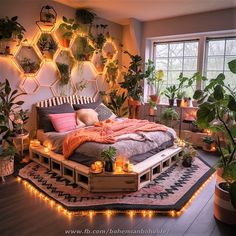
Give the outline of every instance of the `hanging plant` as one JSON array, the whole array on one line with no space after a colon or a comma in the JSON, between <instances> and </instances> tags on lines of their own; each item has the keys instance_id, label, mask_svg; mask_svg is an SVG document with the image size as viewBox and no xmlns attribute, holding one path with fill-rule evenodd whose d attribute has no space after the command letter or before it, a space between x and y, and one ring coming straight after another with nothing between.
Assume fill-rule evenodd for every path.
<instances>
[{"instance_id":1,"label":"hanging plant","mask_svg":"<svg viewBox=\"0 0 236 236\"><path fill-rule=\"evenodd\" d=\"M108 31L107 33L105 33L105 29L109 26L108 25L102 24L98 24L94 27L96 27L96 36L95 36L91 34L90 33L90 37L92 41L95 46L95 49L99 51L101 51L106 41L108 35L109 35Z\"/></svg>"},{"instance_id":2,"label":"hanging plant","mask_svg":"<svg viewBox=\"0 0 236 236\"><path fill-rule=\"evenodd\" d=\"M118 75L118 71L119 67L118 64L118 60L116 60L112 62L108 62L110 63L106 66L107 69L107 73L106 82L109 83L115 84L117 80Z\"/></svg>"},{"instance_id":3,"label":"hanging plant","mask_svg":"<svg viewBox=\"0 0 236 236\"><path fill-rule=\"evenodd\" d=\"M61 85L67 85L69 83L71 76L71 70L70 65L62 63L56 62L58 63L56 63L60 73L60 81Z\"/></svg>"},{"instance_id":4,"label":"hanging plant","mask_svg":"<svg viewBox=\"0 0 236 236\"><path fill-rule=\"evenodd\" d=\"M35 73L37 72L39 68L39 64L35 62L34 62L30 60L32 59L28 58L25 57L24 59L20 61L20 64L25 73Z\"/></svg>"},{"instance_id":5,"label":"hanging plant","mask_svg":"<svg viewBox=\"0 0 236 236\"><path fill-rule=\"evenodd\" d=\"M95 49L90 45L87 37L79 37L78 39L77 37L76 43L77 47L76 54L76 59L80 61L86 61L90 60L92 56Z\"/></svg>"}]
</instances>

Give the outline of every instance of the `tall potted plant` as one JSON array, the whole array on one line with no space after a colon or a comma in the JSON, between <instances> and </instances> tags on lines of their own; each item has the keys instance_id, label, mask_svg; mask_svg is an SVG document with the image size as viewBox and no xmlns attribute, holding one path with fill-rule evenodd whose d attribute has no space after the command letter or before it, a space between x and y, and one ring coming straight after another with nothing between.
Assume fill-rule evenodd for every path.
<instances>
[{"instance_id":1,"label":"tall potted plant","mask_svg":"<svg viewBox=\"0 0 236 236\"><path fill-rule=\"evenodd\" d=\"M149 59L147 63L144 64L147 66L145 73L145 77L147 80L147 82L151 89L151 93L150 96L151 100L157 103L157 104L160 103L160 98L161 90L163 82L164 73L163 70L158 70L158 71L155 69L154 62L150 60Z\"/></svg>"},{"instance_id":2,"label":"tall potted plant","mask_svg":"<svg viewBox=\"0 0 236 236\"><path fill-rule=\"evenodd\" d=\"M143 96L143 88L142 83L145 76L145 72L144 74L142 70L143 63L142 58L138 55L133 55L126 51L123 52L129 56L131 61L129 65L128 70L124 75L124 81L120 83L121 87L122 88L126 89L128 94L129 112L129 118L138 118L139 116L140 109L142 96Z\"/></svg>"},{"instance_id":3,"label":"tall potted plant","mask_svg":"<svg viewBox=\"0 0 236 236\"><path fill-rule=\"evenodd\" d=\"M16 153L16 151L12 138L14 135L13 129L14 125L12 120L10 118L11 114L14 114L14 110L18 108L25 102L21 101L16 101L17 98L23 94L19 94L17 90L12 90L8 80L7 79L4 83L0 83L0 138L1 136L0 143L0 176L6 176L12 174L14 171L14 156Z\"/></svg>"},{"instance_id":4,"label":"tall potted plant","mask_svg":"<svg viewBox=\"0 0 236 236\"><path fill-rule=\"evenodd\" d=\"M199 102L199 109L197 112L197 122L200 127L210 129L214 134L216 144L221 157L220 166L223 172L222 176L225 181L216 184L215 191L214 214L217 219L228 224L236 224L236 181L235 183L236 177L236 140L235 142L236 134L236 124L228 123L225 119L225 114L231 115L232 113L235 121L236 117L236 95L235 90L231 89L231 87L225 83L225 75L221 73L215 79L211 79L209 83L204 90L197 90L194 95L194 98ZM236 59L228 63L230 71L236 75ZM224 132L226 142L222 142L219 133Z\"/></svg>"}]
</instances>

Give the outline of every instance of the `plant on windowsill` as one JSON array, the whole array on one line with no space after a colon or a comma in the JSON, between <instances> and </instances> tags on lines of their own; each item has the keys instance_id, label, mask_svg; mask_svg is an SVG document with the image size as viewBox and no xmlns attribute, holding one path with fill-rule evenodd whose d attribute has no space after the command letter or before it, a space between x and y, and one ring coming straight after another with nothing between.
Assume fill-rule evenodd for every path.
<instances>
[{"instance_id":1,"label":"plant on windowsill","mask_svg":"<svg viewBox=\"0 0 236 236\"><path fill-rule=\"evenodd\" d=\"M145 75L142 70L143 63L142 58L138 55L133 55L128 52L129 51L125 51L123 52L129 56L131 61L129 65L128 70L124 75L124 81L120 83L121 88L123 88L127 90L128 97L129 111L129 118L136 118L136 120L139 116L140 109L142 97L143 97L143 85L142 85Z\"/></svg>"},{"instance_id":2,"label":"plant on windowsill","mask_svg":"<svg viewBox=\"0 0 236 236\"><path fill-rule=\"evenodd\" d=\"M158 70L158 72L155 68L154 62L149 59L147 63L144 64L147 66L145 73L145 77L147 80L148 85L149 85L151 90L150 94L151 93L150 97L152 101L156 102L158 104L160 103L160 99L161 89L163 84L163 80L164 74L163 70Z\"/></svg>"},{"instance_id":3,"label":"plant on windowsill","mask_svg":"<svg viewBox=\"0 0 236 236\"><path fill-rule=\"evenodd\" d=\"M23 95L23 93L19 94L17 90L12 90L10 84L8 80L7 79L4 83L0 82L0 138L1 136L0 143L0 176L6 176L12 174L14 171L14 156L17 152L17 151L13 143L14 132L13 129L14 126L10 118L13 113L14 115L15 109L19 108L24 102L22 101L16 101L16 100L19 96Z\"/></svg>"},{"instance_id":4,"label":"plant on windowsill","mask_svg":"<svg viewBox=\"0 0 236 236\"><path fill-rule=\"evenodd\" d=\"M173 106L174 105L175 97L176 99L176 94L178 90L179 89L175 86L177 85L172 85L168 87L163 91L165 92L163 92L165 96L169 99L169 106Z\"/></svg>"},{"instance_id":5,"label":"plant on windowsill","mask_svg":"<svg viewBox=\"0 0 236 236\"><path fill-rule=\"evenodd\" d=\"M105 171L108 172L113 172L114 168L113 167L114 161L115 163L115 158L117 151L117 149L113 147L109 146L109 148L102 151L101 153L101 157L105 163Z\"/></svg>"},{"instance_id":6,"label":"plant on windowsill","mask_svg":"<svg viewBox=\"0 0 236 236\"><path fill-rule=\"evenodd\" d=\"M228 224L236 224L236 210L233 210L232 206L236 207L236 189L235 176L232 171L236 169L235 165L236 161L236 143L235 139L236 135L236 124L228 123L225 119L225 114L232 115L235 121L236 113L236 94L235 89L232 89L225 81L225 75L221 72L215 79L211 79L204 89L205 90L197 90L194 95L194 98L199 102L199 108L197 112L197 119L198 125L202 128L211 130L214 135L216 145L221 157L219 165L222 171L223 182L216 184L215 191L215 195L218 200L214 206L214 214L217 219ZM236 75L236 59L228 63L229 68L232 73ZM229 185L229 180L225 177L227 172L231 175L232 182ZM220 133L225 133L224 137L225 141L223 143ZM223 201L225 205L222 205Z\"/></svg>"}]
</instances>

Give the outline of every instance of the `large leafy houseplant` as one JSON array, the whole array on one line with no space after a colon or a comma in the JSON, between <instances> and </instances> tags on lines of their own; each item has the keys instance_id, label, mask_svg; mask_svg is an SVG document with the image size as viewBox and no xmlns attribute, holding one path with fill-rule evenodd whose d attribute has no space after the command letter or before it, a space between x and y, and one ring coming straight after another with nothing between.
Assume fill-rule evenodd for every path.
<instances>
[{"instance_id":1,"label":"large leafy houseplant","mask_svg":"<svg viewBox=\"0 0 236 236\"><path fill-rule=\"evenodd\" d=\"M199 110L197 112L197 122L200 127L206 129L206 128L211 130L215 136L215 142L221 157L220 166L223 170L222 177L228 182L224 183L220 183L219 186L230 193L232 205L236 208L236 149L236 140L235 142L236 134L236 93L235 88L231 88L225 81L225 75L221 72L215 79L211 79L203 90L196 90L194 95L194 99L198 101L199 106ZM236 59L228 63L229 68L232 73L236 74ZM234 122L228 122L228 116L233 117ZM223 132L224 136L224 140L220 137Z\"/></svg>"},{"instance_id":2,"label":"large leafy houseplant","mask_svg":"<svg viewBox=\"0 0 236 236\"><path fill-rule=\"evenodd\" d=\"M14 114L14 110L19 108L24 102L22 101L16 101L19 96L23 95L23 93L19 94L17 90L12 90L10 84L8 80L7 79L4 83L0 83L0 138L1 136L0 145L0 158L10 157L8 158L12 159L16 152L15 146L14 146L12 138L14 135L13 128L14 126L13 122L15 122L10 119L11 114Z\"/></svg>"}]
</instances>

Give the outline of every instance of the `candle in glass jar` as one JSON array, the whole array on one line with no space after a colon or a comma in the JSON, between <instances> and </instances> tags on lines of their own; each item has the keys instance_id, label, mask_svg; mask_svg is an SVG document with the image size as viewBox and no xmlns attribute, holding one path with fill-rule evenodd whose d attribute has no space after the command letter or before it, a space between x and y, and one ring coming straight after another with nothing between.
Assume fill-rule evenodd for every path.
<instances>
[{"instance_id":1,"label":"candle in glass jar","mask_svg":"<svg viewBox=\"0 0 236 236\"><path fill-rule=\"evenodd\" d=\"M118 173L122 173L123 170L121 166L116 166L115 168L115 172Z\"/></svg>"},{"instance_id":2,"label":"candle in glass jar","mask_svg":"<svg viewBox=\"0 0 236 236\"><path fill-rule=\"evenodd\" d=\"M51 150L47 147L44 147L44 151L45 153L49 153L50 151Z\"/></svg>"},{"instance_id":3,"label":"candle in glass jar","mask_svg":"<svg viewBox=\"0 0 236 236\"><path fill-rule=\"evenodd\" d=\"M97 161L94 163L95 165L96 170L101 170L103 167L103 163L101 161Z\"/></svg>"},{"instance_id":4,"label":"candle in glass jar","mask_svg":"<svg viewBox=\"0 0 236 236\"><path fill-rule=\"evenodd\" d=\"M118 167L123 167L124 159L124 157L122 156L118 156L117 158L116 156L115 166Z\"/></svg>"},{"instance_id":5,"label":"candle in glass jar","mask_svg":"<svg viewBox=\"0 0 236 236\"><path fill-rule=\"evenodd\" d=\"M133 172L134 168L134 165L133 164L129 164L128 167L128 172Z\"/></svg>"}]
</instances>

